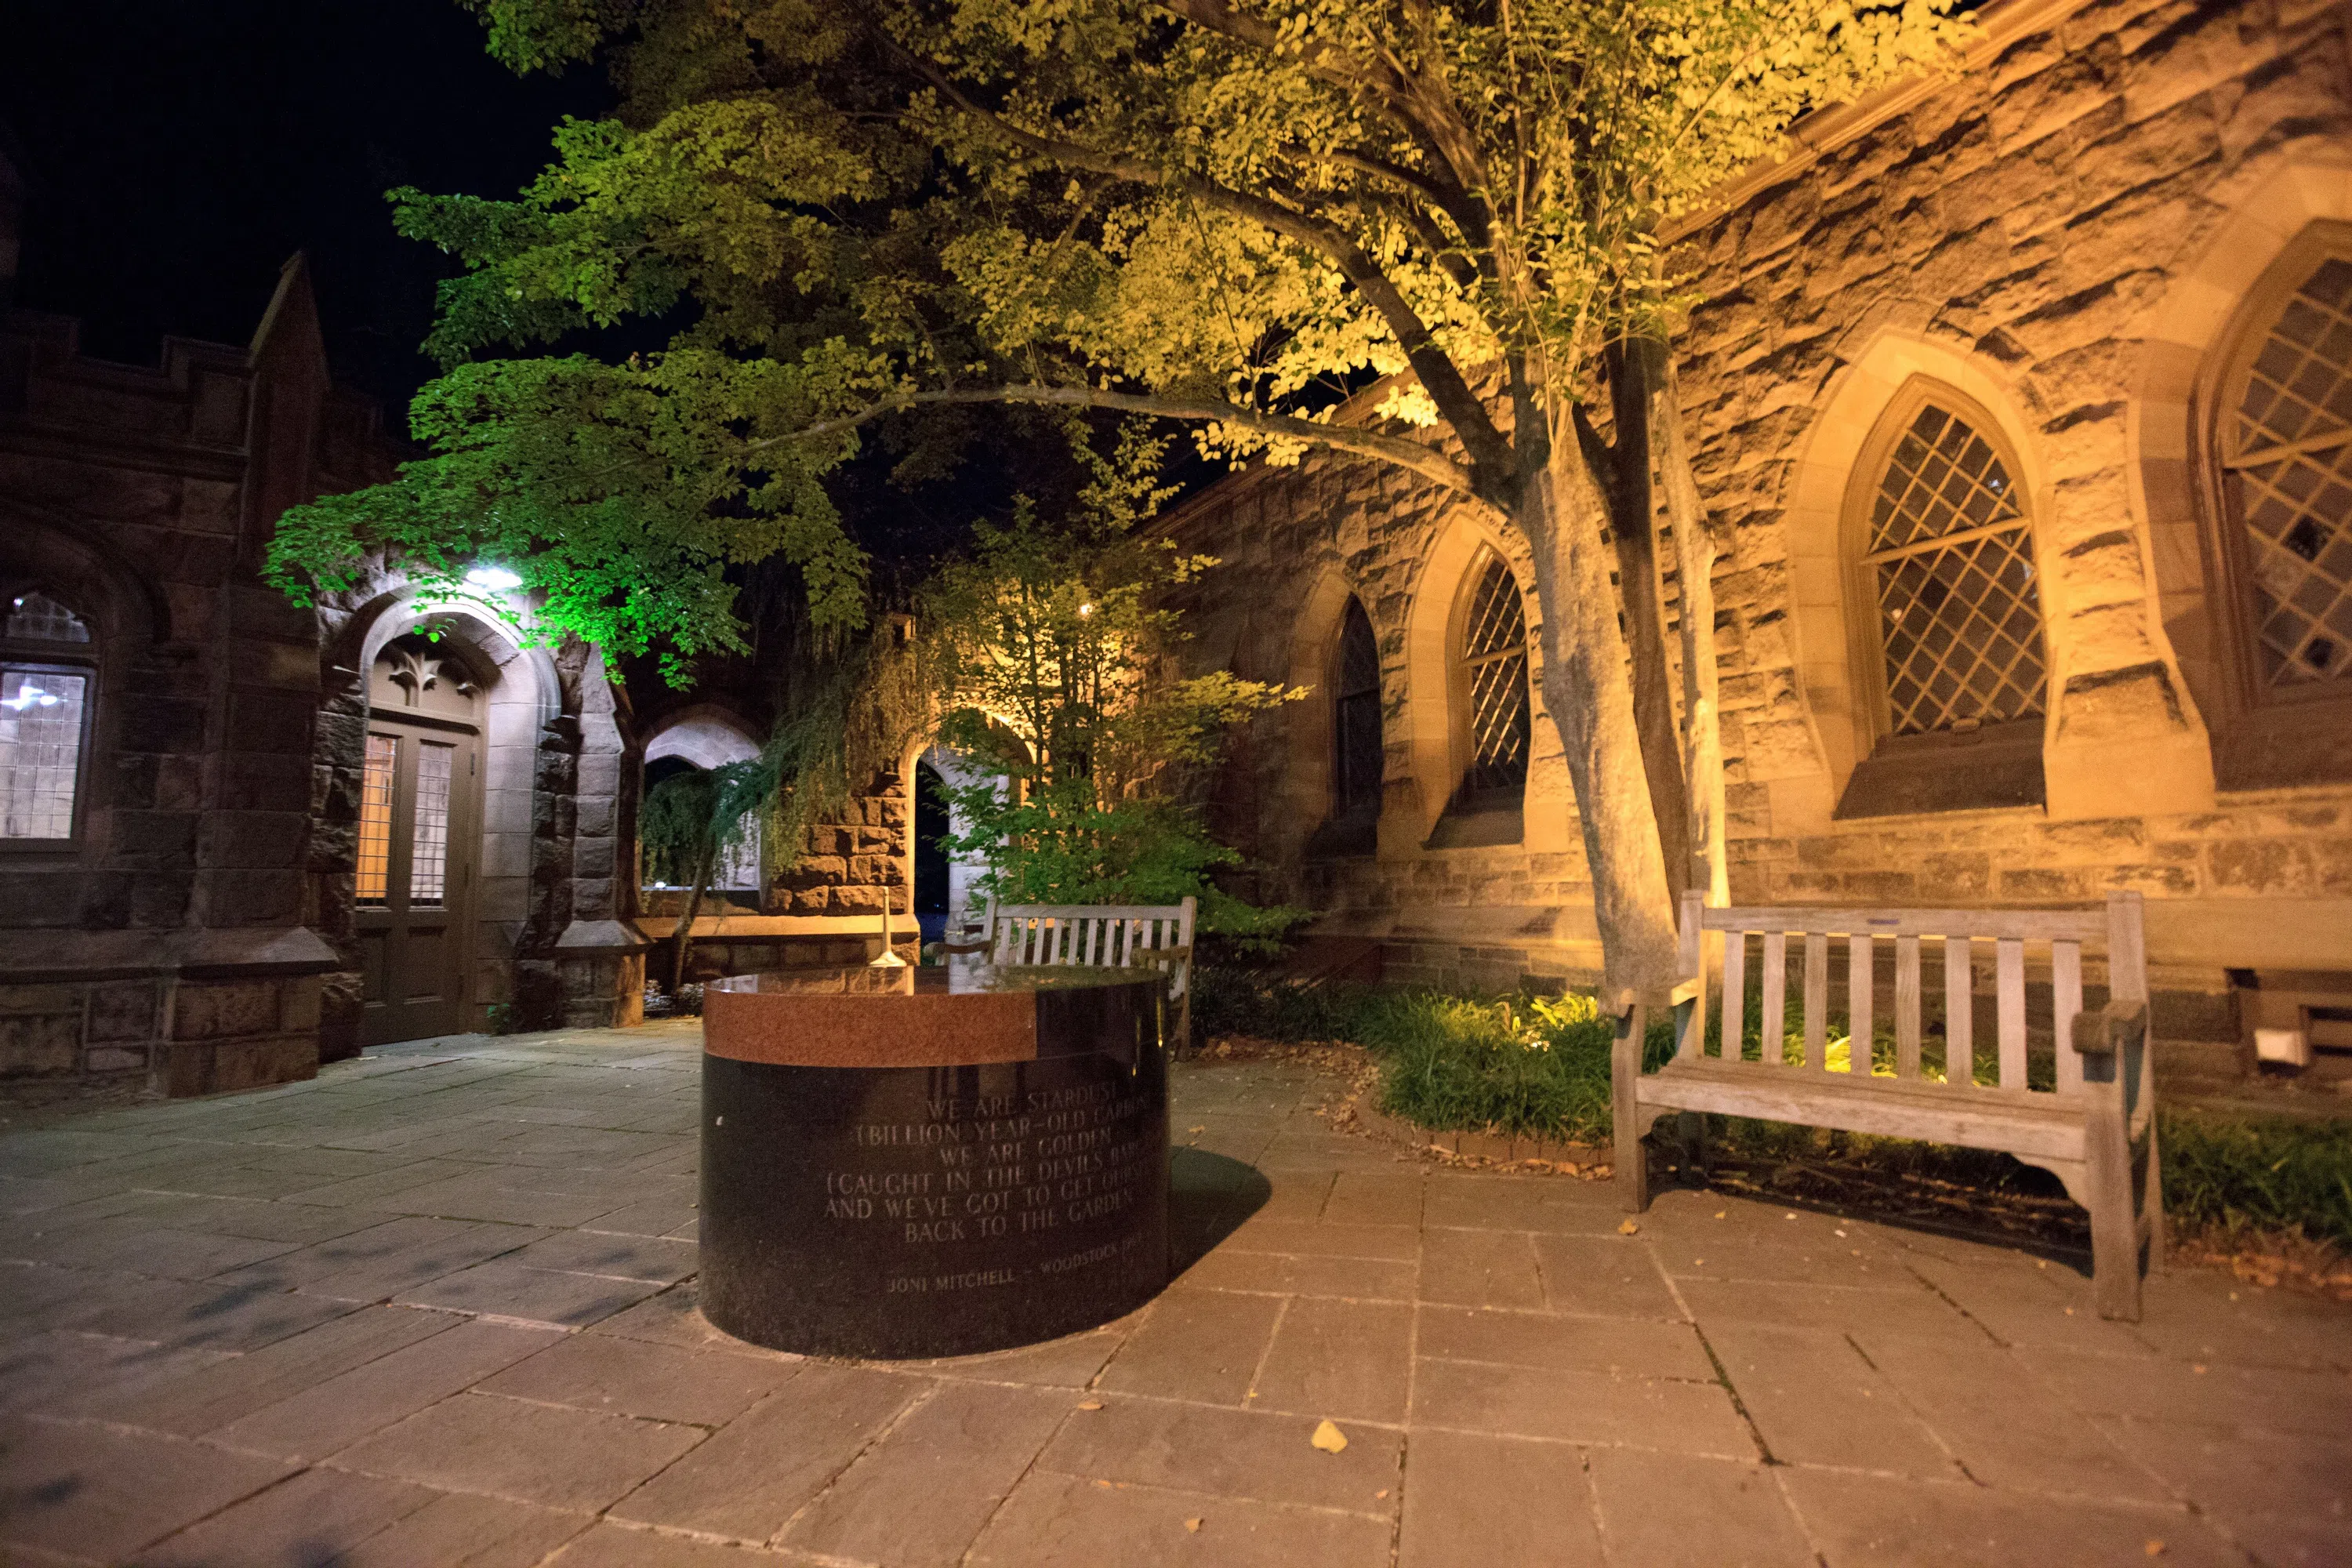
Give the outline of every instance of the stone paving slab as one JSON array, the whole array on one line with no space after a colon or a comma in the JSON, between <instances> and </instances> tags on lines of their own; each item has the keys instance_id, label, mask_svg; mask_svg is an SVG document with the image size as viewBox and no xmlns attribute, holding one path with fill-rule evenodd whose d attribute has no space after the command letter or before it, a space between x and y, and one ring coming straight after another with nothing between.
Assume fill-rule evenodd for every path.
<instances>
[{"instance_id":1,"label":"stone paving slab","mask_svg":"<svg viewBox=\"0 0 2352 1568\"><path fill-rule=\"evenodd\" d=\"M987 1356L889 1364L813 1362L740 1345L700 1318L692 1278L699 1033L667 1026L415 1043L329 1068L316 1082L204 1101L118 1107L0 1135L0 1561L265 1568L532 1568L1187 1564L1233 1568L1646 1568L1646 1564L2171 1563L2352 1563L2352 1310L2189 1271L2154 1279L2143 1324L2100 1321L2080 1266L1999 1246L1689 1190L1666 1190L1630 1236L1607 1184L1427 1168L1317 1117L1330 1085L1289 1061L1182 1067L1174 1082L1176 1284L1131 1317L1059 1342ZM1324 1418L1349 1439L1336 1456L1307 1441Z\"/></svg>"}]
</instances>

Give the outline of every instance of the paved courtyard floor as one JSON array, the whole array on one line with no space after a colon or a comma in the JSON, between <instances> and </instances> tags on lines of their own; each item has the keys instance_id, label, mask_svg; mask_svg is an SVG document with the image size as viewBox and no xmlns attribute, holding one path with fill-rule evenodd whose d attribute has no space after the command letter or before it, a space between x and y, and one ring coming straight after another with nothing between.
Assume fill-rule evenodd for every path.
<instances>
[{"instance_id":1,"label":"paved courtyard floor","mask_svg":"<svg viewBox=\"0 0 2352 1568\"><path fill-rule=\"evenodd\" d=\"M708 1328L694 1306L698 1032L675 1026L397 1047L282 1090L91 1112L0 1139L0 1555L10 1561L305 1568L349 1565L987 1564L1437 1565L2352 1563L2352 1310L2191 1272L2156 1280L2141 1326L2098 1321L2084 1278L2063 1261L1695 1191L1668 1191L1629 1237L1606 1184L1427 1170L1312 1115L1328 1082L1286 1063L1184 1068L1176 1092L1177 1189L1190 1268L1159 1301L1103 1331L1019 1352L932 1364L820 1363L752 1350ZM1308 1443L1326 1418L1349 1439L1336 1455Z\"/></svg>"}]
</instances>

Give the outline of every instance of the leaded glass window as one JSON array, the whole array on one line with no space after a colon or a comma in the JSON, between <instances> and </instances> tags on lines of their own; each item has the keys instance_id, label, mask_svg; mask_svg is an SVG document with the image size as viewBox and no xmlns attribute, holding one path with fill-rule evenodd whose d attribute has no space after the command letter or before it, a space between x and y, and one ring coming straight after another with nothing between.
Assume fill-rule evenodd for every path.
<instances>
[{"instance_id":1,"label":"leaded glass window","mask_svg":"<svg viewBox=\"0 0 2352 1568\"><path fill-rule=\"evenodd\" d=\"M1464 794L1522 786L1527 776L1531 731L1525 626L1519 587L1505 563L1490 554L1479 576L1469 603L1464 626L1462 658L1467 679L1469 762L1463 785Z\"/></svg>"},{"instance_id":2,"label":"leaded glass window","mask_svg":"<svg viewBox=\"0 0 2352 1568\"><path fill-rule=\"evenodd\" d=\"M370 733L367 740L361 790L355 896L360 904L381 905L387 901L394 787L398 742L394 736Z\"/></svg>"},{"instance_id":3,"label":"leaded glass window","mask_svg":"<svg viewBox=\"0 0 2352 1568\"><path fill-rule=\"evenodd\" d=\"M441 904L446 898L453 768L456 748L450 744L423 742L418 749L409 894L410 906Z\"/></svg>"},{"instance_id":4,"label":"leaded glass window","mask_svg":"<svg viewBox=\"0 0 2352 1568\"><path fill-rule=\"evenodd\" d=\"M1337 780L1337 815L1378 811L1385 765L1381 728L1380 658L1375 635L1361 604L1350 597L1344 619L1335 689L1335 726Z\"/></svg>"},{"instance_id":5,"label":"leaded glass window","mask_svg":"<svg viewBox=\"0 0 2352 1568\"><path fill-rule=\"evenodd\" d=\"M89 626L69 607L37 590L17 595L11 602L0 634L12 640L79 644L89 644L92 640Z\"/></svg>"},{"instance_id":6,"label":"leaded glass window","mask_svg":"<svg viewBox=\"0 0 2352 1568\"><path fill-rule=\"evenodd\" d=\"M89 676L47 668L0 667L0 838L17 840L68 840L73 837Z\"/></svg>"},{"instance_id":7,"label":"leaded glass window","mask_svg":"<svg viewBox=\"0 0 2352 1568\"><path fill-rule=\"evenodd\" d=\"M2256 347L2239 399L2223 434L2223 483L2234 525L2242 531L2257 653L2256 678L2264 689L2307 688L2352 676L2352 260L2333 256L2322 260L2285 303Z\"/></svg>"},{"instance_id":8,"label":"leaded glass window","mask_svg":"<svg viewBox=\"0 0 2352 1568\"><path fill-rule=\"evenodd\" d=\"M2042 714L2046 704L2046 667L2031 523L2010 471L1986 437L1952 407L1925 403L1894 443L1871 502L1864 562L1876 611L1890 728L1896 736L1967 729Z\"/></svg>"}]
</instances>

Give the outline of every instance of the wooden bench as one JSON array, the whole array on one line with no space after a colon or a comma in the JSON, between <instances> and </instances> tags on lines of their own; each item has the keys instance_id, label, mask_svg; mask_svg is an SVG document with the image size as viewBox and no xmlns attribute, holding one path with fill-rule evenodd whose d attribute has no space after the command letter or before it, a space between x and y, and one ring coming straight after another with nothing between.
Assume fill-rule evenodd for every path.
<instances>
[{"instance_id":1,"label":"wooden bench","mask_svg":"<svg viewBox=\"0 0 2352 1568\"><path fill-rule=\"evenodd\" d=\"M2119 891L2100 910L1858 910L1793 908L1703 908L1694 894L1683 910L1675 1056L1657 1072L1643 1072L1643 1005L1621 996L1612 1067L1617 1181L1628 1211L1646 1209L1649 1191L1640 1137L1667 1111L1738 1116L2004 1152L2053 1173L2091 1216L2096 1301L2104 1318L2139 1320L2143 1247L2150 1268L2160 1266L2163 1237L2141 896ZM1922 942L1940 949L1946 997L1969 1001L1945 1009L1946 1081L1922 1072ZM2048 1038L2054 1043L2054 1084L2029 1086L2028 952L2049 979ZM1976 1083L1975 955L1990 948L1998 1088ZM1870 1045L1881 952L1892 949L1895 1054L1893 1076L1873 1076ZM1840 1071L1828 1059L1832 940L1844 945L1849 1060ZM1742 1058L1751 938L1759 942L1762 1060ZM1791 949L1799 952L1802 1064L1789 1061L1784 1041ZM2104 949L2110 1001L2095 1013L2083 1006L2084 945ZM1703 932L1723 933L1713 1051L1709 1049L1709 977Z\"/></svg>"},{"instance_id":2,"label":"wooden bench","mask_svg":"<svg viewBox=\"0 0 2352 1568\"><path fill-rule=\"evenodd\" d=\"M948 946L950 953L985 951L990 963L1000 965L1097 965L1108 967L1157 966L1170 972L1169 998L1176 1013L1174 1038L1180 1051L1189 1047L1190 981L1197 906L1197 899L1191 897L1168 906L1109 906L1000 905L990 900L979 942Z\"/></svg>"}]
</instances>

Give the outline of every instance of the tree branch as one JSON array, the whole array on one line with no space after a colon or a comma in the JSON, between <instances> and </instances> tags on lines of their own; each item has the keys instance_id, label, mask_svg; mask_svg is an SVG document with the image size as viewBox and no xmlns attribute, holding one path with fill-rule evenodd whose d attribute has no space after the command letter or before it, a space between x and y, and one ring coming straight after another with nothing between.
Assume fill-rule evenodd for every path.
<instances>
[{"instance_id":1,"label":"tree branch","mask_svg":"<svg viewBox=\"0 0 2352 1568\"><path fill-rule=\"evenodd\" d=\"M760 438L744 444L747 453L793 441L815 439L856 428L886 414L926 405L1008 404L1098 408L1180 420L1223 423L1265 435L1293 439L1389 463L1502 511L1507 510L1482 490L1475 473L1423 443L1371 430L1257 412L1237 405L1110 392L1087 387L1030 384L900 393L885 397L854 412L783 435Z\"/></svg>"},{"instance_id":2,"label":"tree branch","mask_svg":"<svg viewBox=\"0 0 2352 1568\"><path fill-rule=\"evenodd\" d=\"M1233 189L1204 177L1160 167L1145 160L1036 134L974 101L935 63L893 44L919 74L959 110L1042 160L1094 171L1150 187L1173 189L1253 221L1325 256L1382 318L1440 412L1462 442L1481 481L1480 497L1508 511L1518 485L1510 446L1451 357L1435 344L1431 330L1371 258L1346 232L1276 202Z\"/></svg>"}]
</instances>

